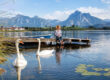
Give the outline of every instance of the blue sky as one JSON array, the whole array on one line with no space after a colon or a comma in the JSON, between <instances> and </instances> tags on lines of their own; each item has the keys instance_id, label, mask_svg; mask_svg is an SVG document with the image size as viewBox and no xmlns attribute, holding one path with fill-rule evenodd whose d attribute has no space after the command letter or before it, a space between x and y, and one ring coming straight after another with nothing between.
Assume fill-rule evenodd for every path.
<instances>
[{"instance_id":1,"label":"blue sky","mask_svg":"<svg viewBox=\"0 0 110 80\"><path fill-rule=\"evenodd\" d=\"M98 17L102 19L108 19L106 18L110 19L110 0L0 0L0 14L3 14L0 16L10 16L18 14L21 14L32 17L34 16L38 16L43 18L52 19L64 20L72 13L77 10L81 11L82 12L88 12L92 15Z\"/></svg>"}]
</instances>

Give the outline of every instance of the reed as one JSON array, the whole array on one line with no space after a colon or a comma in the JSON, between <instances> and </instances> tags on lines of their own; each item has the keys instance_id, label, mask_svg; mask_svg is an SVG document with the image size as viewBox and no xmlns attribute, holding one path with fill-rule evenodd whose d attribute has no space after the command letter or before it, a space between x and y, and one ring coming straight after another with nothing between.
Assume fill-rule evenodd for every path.
<instances>
[{"instance_id":1,"label":"reed","mask_svg":"<svg viewBox=\"0 0 110 80\"><path fill-rule=\"evenodd\" d=\"M4 38L2 34L0 35L0 64L4 63L6 61L8 60L6 58L8 54L10 54L10 53L15 53L15 51L16 49L15 49L15 45L12 43L11 42L8 42L10 40L10 38L5 38L5 37ZM8 40L8 41L7 40Z\"/></svg>"}]
</instances>

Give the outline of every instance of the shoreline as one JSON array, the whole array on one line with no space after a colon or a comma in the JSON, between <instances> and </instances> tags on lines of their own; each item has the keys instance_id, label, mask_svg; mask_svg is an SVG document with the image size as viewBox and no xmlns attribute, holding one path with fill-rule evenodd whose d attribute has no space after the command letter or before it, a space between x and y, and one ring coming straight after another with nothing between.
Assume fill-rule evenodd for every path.
<instances>
[{"instance_id":1,"label":"shoreline","mask_svg":"<svg viewBox=\"0 0 110 80\"><path fill-rule=\"evenodd\" d=\"M12 54L15 53L15 49L16 51L15 46L12 42L5 41L2 37L2 40L0 40L0 64L3 64L6 60L7 62L7 58L6 58L8 54Z\"/></svg>"},{"instance_id":2,"label":"shoreline","mask_svg":"<svg viewBox=\"0 0 110 80\"><path fill-rule=\"evenodd\" d=\"M110 31L110 29L105 30L103 29L78 29L70 30L72 29L63 30L62 28L62 31ZM54 30L28 30L26 31L0 31L1 32L31 32L34 31L32 32L37 31L56 31Z\"/></svg>"}]
</instances>

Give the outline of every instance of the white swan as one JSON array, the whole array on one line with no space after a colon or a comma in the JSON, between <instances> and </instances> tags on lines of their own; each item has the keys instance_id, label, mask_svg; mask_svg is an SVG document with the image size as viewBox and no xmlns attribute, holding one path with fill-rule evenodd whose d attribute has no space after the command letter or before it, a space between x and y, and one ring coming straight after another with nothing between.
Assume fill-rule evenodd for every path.
<instances>
[{"instance_id":1,"label":"white swan","mask_svg":"<svg viewBox=\"0 0 110 80\"><path fill-rule=\"evenodd\" d=\"M39 42L38 47L38 49L36 55L43 57L49 57L53 55L52 53L54 52L54 49L50 50L46 50L40 51L40 48L41 42L39 38L37 38L38 42Z\"/></svg>"},{"instance_id":2,"label":"white swan","mask_svg":"<svg viewBox=\"0 0 110 80\"><path fill-rule=\"evenodd\" d=\"M22 54L21 52L20 54L19 47L19 43L20 43L24 44L23 43L21 39L17 39L15 43L16 43L17 54L17 58L15 60L13 64L15 67L22 67L22 70L27 64L27 62Z\"/></svg>"}]
</instances>

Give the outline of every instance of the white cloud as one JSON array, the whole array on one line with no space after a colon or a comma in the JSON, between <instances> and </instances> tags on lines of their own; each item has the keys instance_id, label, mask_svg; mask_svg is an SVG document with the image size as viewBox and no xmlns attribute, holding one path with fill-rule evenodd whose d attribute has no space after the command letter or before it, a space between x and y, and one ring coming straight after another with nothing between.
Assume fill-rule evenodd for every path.
<instances>
[{"instance_id":1,"label":"white cloud","mask_svg":"<svg viewBox=\"0 0 110 80\"><path fill-rule=\"evenodd\" d=\"M100 0L103 2L107 4L110 4L110 0Z\"/></svg>"},{"instance_id":2,"label":"white cloud","mask_svg":"<svg viewBox=\"0 0 110 80\"><path fill-rule=\"evenodd\" d=\"M18 14L23 14L23 13L16 11L10 11L0 10L0 17L8 17L9 18L17 15Z\"/></svg>"},{"instance_id":3,"label":"white cloud","mask_svg":"<svg viewBox=\"0 0 110 80\"><path fill-rule=\"evenodd\" d=\"M18 14L23 14L21 12L17 11L15 11L15 4L16 0L3 0L0 4L0 17L12 17Z\"/></svg>"},{"instance_id":4,"label":"white cloud","mask_svg":"<svg viewBox=\"0 0 110 80\"><path fill-rule=\"evenodd\" d=\"M110 9L108 8L104 9L93 7L83 7L76 9L84 13L89 13L93 16L103 19L108 19L109 18L110 20L110 14L109 16L110 12Z\"/></svg>"},{"instance_id":5,"label":"white cloud","mask_svg":"<svg viewBox=\"0 0 110 80\"><path fill-rule=\"evenodd\" d=\"M67 19L70 14L74 13L74 11L78 10L84 13L89 13L93 16L103 19L110 19L110 14L109 16L110 12L110 8L104 9L93 7L82 7L72 10L56 11L55 12L44 15L44 18L49 19L54 19L63 20Z\"/></svg>"},{"instance_id":6,"label":"white cloud","mask_svg":"<svg viewBox=\"0 0 110 80\"><path fill-rule=\"evenodd\" d=\"M47 14L43 17L47 19L52 19L65 20L70 14L74 12L74 10L67 10L63 11L56 11L52 13L48 14Z\"/></svg>"}]
</instances>

